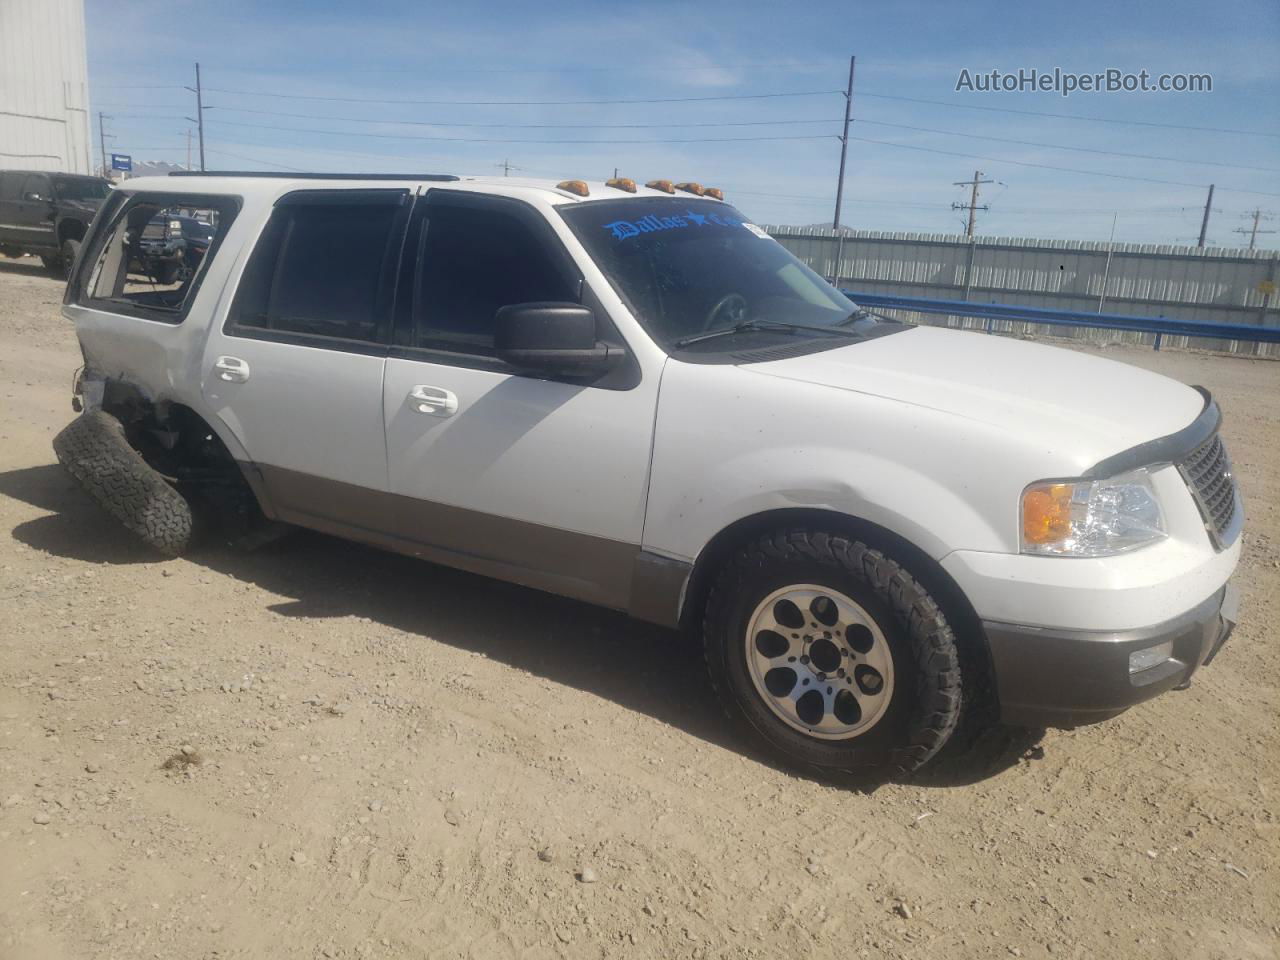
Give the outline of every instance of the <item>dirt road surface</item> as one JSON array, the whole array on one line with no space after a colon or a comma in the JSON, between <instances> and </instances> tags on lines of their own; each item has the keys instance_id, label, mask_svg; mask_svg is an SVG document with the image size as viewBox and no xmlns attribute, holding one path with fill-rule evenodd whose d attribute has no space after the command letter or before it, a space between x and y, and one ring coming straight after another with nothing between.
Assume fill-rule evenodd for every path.
<instances>
[{"instance_id":1,"label":"dirt road surface","mask_svg":"<svg viewBox=\"0 0 1280 960\"><path fill-rule=\"evenodd\" d=\"M72 329L58 314L62 287L26 259L0 263L0 958L687 958L1273 958L1280 942L1277 715L1280 674L1280 363L1113 348L1105 354L1210 388L1219 399L1250 517L1241 571L1242 625L1220 657L1193 685L1104 724L1071 732L992 736L966 764L864 793L816 782L773 767L732 737L712 701L697 653L673 635L579 604L305 533L249 554L209 547L184 560L158 560L100 512L56 466L49 441L70 418L70 376L80 361Z\"/></svg>"}]
</instances>

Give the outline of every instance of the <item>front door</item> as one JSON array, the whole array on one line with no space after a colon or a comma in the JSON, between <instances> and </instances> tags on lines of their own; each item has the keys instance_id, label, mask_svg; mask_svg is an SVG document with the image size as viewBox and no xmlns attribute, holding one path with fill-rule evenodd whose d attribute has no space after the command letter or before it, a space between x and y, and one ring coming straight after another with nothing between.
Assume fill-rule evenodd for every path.
<instances>
[{"instance_id":1,"label":"front door","mask_svg":"<svg viewBox=\"0 0 1280 960\"><path fill-rule=\"evenodd\" d=\"M434 546L448 562L611 606L626 606L633 562L641 542L649 461L658 377L641 378L638 368L628 368L592 385L521 375L496 358L493 346L494 312L506 304L542 301L594 302L568 252L541 215L520 201L433 188L420 202L409 231L398 300L396 341L386 367L384 401L390 489L400 502L403 535ZM596 305L600 338L617 339L611 323Z\"/></svg>"},{"instance_id":2,"label":"front door","mask_svg":"<svg viewBox=\"0 0 1280 960\"><path fill-rule=\"evenodd\" d=\"M15 241L33 247L57 249L54 197L52 179L48 174L31 173L26 175L20 187L10 229Z\"/></svg>"},{"instance_id":3,"label":"front door","mask_svg":"<svg viewBox=\"0 0 1280 960\"><path fill-rule=\"evenodd\" d=\"M346 191L302 190L281 198L255 246L224 324L211 333L204 356L203 390L206 401L242 445L260 473L280 519L358 537L363 529L377 527L387 491L386 455L382 416L382 378L390 331L392 290L396 265L412 198L406 189Z\"/></svg>"}]
</instances>

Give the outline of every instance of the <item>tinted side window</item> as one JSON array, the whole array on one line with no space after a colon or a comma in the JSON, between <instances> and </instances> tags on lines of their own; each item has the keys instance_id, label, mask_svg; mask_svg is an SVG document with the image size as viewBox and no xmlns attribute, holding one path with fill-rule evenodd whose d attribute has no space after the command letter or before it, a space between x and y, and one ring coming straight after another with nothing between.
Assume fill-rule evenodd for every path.
<instances>
[{"instance_id":1,"label":"tinted side window","mask_svg":"<svg viewBox=\"0 0 1280 960\"><path fill-rule=\"evenodd\" d=\"M19 199L19 187L24 177L22 173L12 172L0 172L0 201L15 201Z\"/></svg>"},{"instance_id":2,"label":"tinted side window","mask_svg":"<svg viewBox=\"0 0 1280 960\"><path fill-rule=\"evenodd\" d=\"M565 275L545 240L535 235L526 223L513 214L476 205L430 205L417 240L413 303L413 346L492 356L496 310L508 304L542 301L577 301L577 284Z\"/></svg>"},{"instance_id":3,"label":"tinted side window","mask_svg":"<svg viewBox=\"0 0 1280 960\"><path fill-rule=\"evenodd\" d=\"M52 199L52 180L47 174L28 174L22 188L21 199L25 199L32 194L37 194L48 199Z\"/></svg>"},{"instance_id":4,"label":"tinted side window","mask_svg":"<svg viewBox=\"0 0 1280 960\"><path fill-rule=\"evenodd\" d=\"M293 195L277 207L258 242L242 279L232 317L237 332L252 335L256 331L366 342L385 342L389 316L388 276L397 258L409 196L403 191L370 191L367 200L352 193Z\"/></svg>"}]
</instances>

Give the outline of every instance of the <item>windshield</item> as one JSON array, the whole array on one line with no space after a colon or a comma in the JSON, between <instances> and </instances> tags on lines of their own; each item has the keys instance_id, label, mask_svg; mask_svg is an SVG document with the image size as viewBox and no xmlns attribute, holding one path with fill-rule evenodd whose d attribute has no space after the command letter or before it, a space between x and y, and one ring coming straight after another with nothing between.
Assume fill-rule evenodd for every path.
<instances>
[{"instance_id":1,"label":"windshield","mask_svg":"<svg viewBox=\"0 0 1280 960\"><path fill-rule=\"evenodd\" d=\"M89 178L56 178L55 183L56 193L60 199L73 201L92 202L100 201L106 197L109 189L108 182Z\"/></svg>"},{"instance_id":2,"label":"windshield","mask_svg":"<svg viewBox=\"0 0 1280 960\"><path fill-rule=\"evenodd\" d=\"M655 338L665 346L704 333L766 323L829 326L842 323L859 308L731 206L717 201L673 197L596 202L560 206L560 211L592 257Z\"/></svg>"}]
</instances>

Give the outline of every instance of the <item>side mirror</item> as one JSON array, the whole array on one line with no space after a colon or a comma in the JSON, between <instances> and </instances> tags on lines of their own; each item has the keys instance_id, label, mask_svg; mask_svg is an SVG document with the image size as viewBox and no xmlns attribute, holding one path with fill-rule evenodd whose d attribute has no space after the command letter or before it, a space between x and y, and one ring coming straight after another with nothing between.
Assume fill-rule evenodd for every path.
<instances>
[{"instance_id":1,"label":"side mirror","mask_svg":"<svg viewBox=\"0 0 1280 960\"><path fill-rule=\"evenodd\" d=\"M495 316L495 351L500 358L517 368L550 374L579 377L602 374L622 361L623 349L596 341L596 319L589 308L575 303L553 302L533 302L500 307Z\"/></svg>"}]
</instances>

